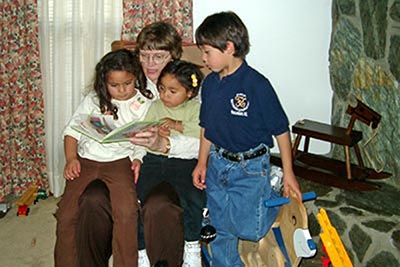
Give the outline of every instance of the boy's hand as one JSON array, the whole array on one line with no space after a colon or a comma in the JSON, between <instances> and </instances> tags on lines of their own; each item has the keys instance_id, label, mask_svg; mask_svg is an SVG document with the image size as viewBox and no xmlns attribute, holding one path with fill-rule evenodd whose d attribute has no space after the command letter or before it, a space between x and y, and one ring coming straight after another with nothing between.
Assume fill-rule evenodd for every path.
<instances>
[{"instance_id":1,"label":"boy's hand","mask_svg":"<svg viewBox=\"0 0 400 267\"><path fill-rule=\"evenodd\" d=\"M206 183L205 185L206 175L206 166L204 166L197 164L195 168L192 173L192 181L194 186L199 189L202 190L206 189Z\"/></svg>"},{"instance_id":2,"label":"boy's hand","mask_svg":"<svg viewBox=\"0 0 400 267\"><path fill-rule=\"evenodd\" d=\"M302 202L302 193L301 193L299 185L295 176L294 173L289 174L285 174L284 172L283 179L283 183L284 187L283 189L283 193L285 197L289 197L291 196L291 192L295 193L299 201Z\"/></svg>"},{"instance_id":3,"label":"boy's hand","mask_svg":"<svg viewBox=\"0 0 400 267\"><path fill-rule=\"evenodd\" d=\"M74 180L74 179L79 177L81 169L80 163L78 159L76 158L75 158L68 161L67 162L64 168L64 178L67 180Z\"/></svg>"},{"instance_id":4,"label":"boy's hand","mask_svg":"<svg viewBox=\"0 0 400 267\"><path fill-rule=\"evenodd\" d=\"M142 164L142 162L140 160L136 159L134 159L131 164L131 169L133 172L134 183L136 184L139 178L140 169Z\"/></svg>"}]
</instances>

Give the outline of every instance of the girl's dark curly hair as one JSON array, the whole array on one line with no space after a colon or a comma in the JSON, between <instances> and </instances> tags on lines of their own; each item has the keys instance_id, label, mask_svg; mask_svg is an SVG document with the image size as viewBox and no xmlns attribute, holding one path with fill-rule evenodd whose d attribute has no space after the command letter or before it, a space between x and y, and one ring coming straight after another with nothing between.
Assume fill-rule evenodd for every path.
<instances>
[{"instance_id":1,"label":"girl's dark curly hair","mask_svg":"<svg viewBox=\"0 0 400 267\"><path fill-rule=\"evenodd\" d=\"M175 60L168 63L163 69L158 79L157 86L158 87L160 86L160 82L162 77L168 74L173 75L184 88L188 91L192 92L191 99L198 95L202 80L203 80L204 76L200 70L199 66L189 62L182 60Z\"/></svg>"},{"instance_id":2,"label":"girl's dark curly hair","mask_svg":"<svg viewBox=\"0 0 400 267\"><path fill-rule=\"evenodd\" d=\"M102 114L109 112L113 115L114 119L118 119L118 108L112 104L111 100L111 96L108 90L107 86L107 82L108 76L111 71L125 71L134 75L136 79L135 82L135 88L140 91L143 95L147 97L146 91L146 78L143 71L137 54L126 49L119 49L121 50L112 51L106 54L97 64L95 70L94 89L97 94L99 98L100 104L100 110Z\"/></svg>"}]
</instances>

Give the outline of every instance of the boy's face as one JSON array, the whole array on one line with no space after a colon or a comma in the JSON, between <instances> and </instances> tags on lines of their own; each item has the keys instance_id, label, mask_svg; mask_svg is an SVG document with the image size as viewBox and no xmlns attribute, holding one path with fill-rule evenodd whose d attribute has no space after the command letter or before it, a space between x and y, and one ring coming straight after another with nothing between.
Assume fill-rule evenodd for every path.
<instances>
[{"instance_id":1,"label":"boy's face","mask_svg":"<svg viewBox=\"0 0 400 267\"><path fill-rule=\"evenodd\" d=\"M170 107L175 107L181 104L190 98L193 92L187 90L175 77L175 76L171 74L167 74L162 76L158 89L161 100L165 106Z\"/></svg>"},{"instance_id":2,"label":"boy's face","mask_svg":"<svg viewBox=\"0 0 400 267\"><path fill-rule=\"evenodd\" d=\"M200 49L202 53L202 59L205 64L211 71L216 72L222 72L228 67L229 61L232 57L227 51L221 52L220 50L209 45L201 45Z\"/></svg>"},{"instance_id":3,"label":"boy's face","mask_svg":"<svg viewBox=\"0 0 400 267\"><path fill-rule=\"evenodd\" d=\"M171 55L169 51L161 50L140 50L139 53L140 61L144 72L146 77L150 79L152 82L156 84L159 76L162 70L171 59Z\"/></svg>"},{"instance_id":4,"label":"boy's face","mask_svg":"<svg viewBox=\"0 0 400 267\"><path fill-rule=\"evenodd\" d=\"M123 101L123 100L127 100L133 97L136 93L135 83L136 77L131 73L124 71L110 71L107 77L107 87L108 91L113 99Z\"/></svg>"}]
</instances>

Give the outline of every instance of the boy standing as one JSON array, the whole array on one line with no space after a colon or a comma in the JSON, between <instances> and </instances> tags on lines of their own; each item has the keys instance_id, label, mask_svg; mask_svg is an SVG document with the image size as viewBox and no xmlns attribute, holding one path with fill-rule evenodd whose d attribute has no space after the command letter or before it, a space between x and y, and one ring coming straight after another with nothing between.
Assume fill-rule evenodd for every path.
<instances>
[{"instance_id":1,"label":"boy standing","mask_svg":"<svg viewBox=\"0 0 400 267\"><path fill-rule=\"evenodd\" d=\"M244 58L249 51L249 38L247 28L238 16L232 12L222 12L208 16L196 30L196 42L202 51L203 60L212 71L203 82L201 99L202 103L200 113L201 139L198 163L193 172L193 183L196 188L206 189L211 224L217 229L217 238L210 244L213 257L213 266L243 266L238 250L238 239L257 241L265 235L275 220L279 208L266 208L263 204L265 200L279 197L279 193L271 189L270 174L269 148L273 146L272 135L276 138L281 155L283 170L284 195L288 196L292 190L301 201L301 193L293 171L288 119L270 82L261 74L249 66Z\"/></svg>"}]
</instances>

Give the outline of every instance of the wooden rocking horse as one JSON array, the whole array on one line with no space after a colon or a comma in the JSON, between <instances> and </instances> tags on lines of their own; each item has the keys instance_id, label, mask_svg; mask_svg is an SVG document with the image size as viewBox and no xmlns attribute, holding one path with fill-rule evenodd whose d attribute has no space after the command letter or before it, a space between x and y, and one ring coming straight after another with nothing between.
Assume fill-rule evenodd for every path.
<instances>
[{"instance_id":1,"label":"wooden rocking horse","mask_svg":"<svg viewBox=\"0 0 400 267\"><path fill-rule=\"evenodd\" d=\"M371 129L376 129L381 121L381 115L376 112L357 98L357 104L353 106L350 104L345 112L351 116L347 127L342 127L323 123L311 120L300 120L292 126L292 131L296 136L293 146L294 170L297 176L327 185L350 190L357 190L361 191L374 190L379 188L378 184L373 183L367 180L385 179L392 175L386 172L378 172L373 169L365 167L358 144L363 139L363 132L353 129L356 121L361 122L371 127ZM344 148L345 162L321 155L312 154L308 151L311 138L342 146ZM357 159L358 164L352 164L350 157L350 149L353 148ZM276 165L281 166L280 159L276 156L271 156L271 162ZM303 150L299 149L300 142L303 137L305 138Z\"/></svg>"},{"instance_id":2,"label":"wooden rocking horse","mask_svg":"<svg viewBox=\"0 0 400 267\"><path fill-rule=\"evenodd\" d=\"M242 260L246 267L295 267L299 266L300 262L303 257L311 257L315 255L316 251L316 246L312 239L308 229L307 213L304 205L294 195L289 198L279 198L265 203L265 207L280 206L280 210L274 223L269 231L262 239L257 242L246 241L242 240L239 241L239 251ZM212 266L212 254L209 250L207 244L203 248L204 262L207 267ZM315 199L315 192L303 193L303 201ZM215 234L210 235L210 242L215 238ZM207 225L207 230L211 226Z\"/></svg>"},{"instance_id":3,"label":"wooden rocking horse","mask_svg":"<svg viewBox=\"0 0 400 267\"><path fill-rule=\"evenodd\" d=\"M246 267L298 267L302 258L306 258L314 256L316 252L316 246L312 239L308 229L308 224L307 213L304 204L298 200L294 195L289 198L280 198L274 201L265 203L266 206L272 206L281 205L280 210L276 219L268 233L260 241L255 242L239 240L239 250L242 260ZM303 193L303 201L315 199L315 192Z\"/></svg>"}]
</instances>

